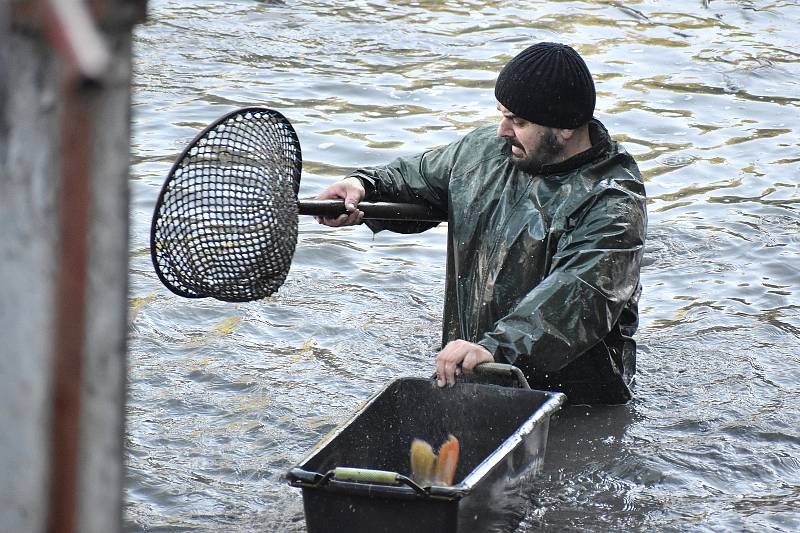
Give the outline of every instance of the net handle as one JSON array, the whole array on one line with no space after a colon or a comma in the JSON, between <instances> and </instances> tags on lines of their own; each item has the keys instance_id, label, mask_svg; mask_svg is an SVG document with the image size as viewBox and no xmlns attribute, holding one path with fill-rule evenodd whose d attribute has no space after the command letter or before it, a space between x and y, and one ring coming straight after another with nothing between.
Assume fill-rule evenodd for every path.
<instances>
[{"instance_id":1,"label":"net handle","mask_svg":"<svg viewBox=\"0 0 800 533\"><path fill-rule=\"evenodd\" d=\"M382 202L359 202L358 207L364 214L364 219L381 220L411 221L428 222L439 222L446 221L447 217L437 210L426 205ZM344 204L344 200L298 200L298 212L302 215L310 215L331 218L348 213Z\"/></svg>"}]
</instances>

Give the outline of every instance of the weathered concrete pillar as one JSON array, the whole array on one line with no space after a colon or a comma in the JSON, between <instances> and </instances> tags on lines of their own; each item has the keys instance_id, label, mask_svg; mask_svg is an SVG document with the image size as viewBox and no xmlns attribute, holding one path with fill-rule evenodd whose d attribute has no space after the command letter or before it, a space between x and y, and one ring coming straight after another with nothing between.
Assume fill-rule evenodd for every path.
<instances>
[{"instance_id":1,"label":"weathered concrete pillar","mask_svg":"<svg viewBox=\"0 0 800 533\"><path fill-rule=\"evenodd\" d=\"M128 242L128 188L132 25L143 18L145 0L97 0L86 4L82 0L0 1L0 532L33 532L50 531L104 533L120 531L122 510ZM89 30L102 40L92 42Z\"/></svg>"}]
</instances>

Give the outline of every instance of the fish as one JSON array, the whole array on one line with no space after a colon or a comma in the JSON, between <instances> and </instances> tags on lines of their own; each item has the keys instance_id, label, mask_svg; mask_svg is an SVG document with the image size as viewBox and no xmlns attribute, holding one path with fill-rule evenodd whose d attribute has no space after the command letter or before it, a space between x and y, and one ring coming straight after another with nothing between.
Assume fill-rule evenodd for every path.
<instances>
[{"instance_id":1,"label":"fish","mask_svg":"<svg viewBox=\"0 0 800 533\"><path fill-rule=\"evenodd\" d=\"M448 440L440 446L436 464L435 475L436 481L440 484L448 486L452 485L454 481L460 452L460 445L458 439L452 435L449 435Z\"/></svg>"},{"instance_id":2,"label":"fish","mask_svg":"<svg viewBox=\"0 0 800 533\"><path fill-rule=\"evenodd\" d=\"M454 483L460 450L459 440L454 435L449 435L447 440L440 447L437 455L429 443L421 439L416 439L412 441L410 452L411 468L411 478L420 485L427 486L432 484L449 486Z\"/></svg>"},{"instance_id":3,"label":"fish","mask_svg":"<svg viewBox=\"0 0 800 533\"><path fill-rule=\"evenodd\" d=\"M433 482L437 459L437 455L434 452L430 444L423 440L419 439L413 439L411 446L410 454L411 460L411 478L421 485L427 485Z\"/></svg>"}]
</instances>

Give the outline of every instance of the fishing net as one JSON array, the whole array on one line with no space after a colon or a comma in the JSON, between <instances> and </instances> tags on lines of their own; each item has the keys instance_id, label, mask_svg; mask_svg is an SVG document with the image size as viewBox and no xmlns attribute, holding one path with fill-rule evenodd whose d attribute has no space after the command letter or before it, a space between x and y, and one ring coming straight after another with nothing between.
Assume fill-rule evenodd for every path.
<instances>
[{"instance_id":1,"label":"fishing net","mask_svg":"<svg viewBox=\"0 0 800 533\"><path fill-rule=\"evenodd\" d=\"M178 295L191 298L210 297L229 302L251 301L269 296L282 285L289 271L297 240L298 222L297 195L302 164L300 145L295 130L284 116L273 110L261 108L244 108L226 115L201 132L184 151L173 166L163 186L155 207L151 229L151 255L156 272L165 286Z\"/></svg>"}]
</instances>

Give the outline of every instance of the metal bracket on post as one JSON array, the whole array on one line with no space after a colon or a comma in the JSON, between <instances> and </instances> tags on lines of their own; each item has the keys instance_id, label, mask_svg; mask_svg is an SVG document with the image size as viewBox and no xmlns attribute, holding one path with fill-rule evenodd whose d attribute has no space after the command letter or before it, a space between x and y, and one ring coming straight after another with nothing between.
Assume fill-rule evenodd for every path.
<instances>
[{"instance_id":1,"label":"metal bracket on post","mask_svg":"<svg viewBox=\"0 0 800 533\"><path fill-rule=\"evenodd\" d=\"M104 37L87 2L83 0L40 0L35 2L17 1L11 4L11 22L14 27L35 31L42 31L54 50L62 57L69 69L69 75L87 81L99 82L110 67L111 53Z\"/></svg>"},{"instance_id":2,"label":"metal bracket on post","mask_svg":"<svg viewBox=\"0 0 800 533\"><path fill-rule=\"evenodd\" d=\"M73 71L84 80L99 81L110 66L111 54L103 36L97 27L86 3L80 0L44 0L44 27L46 35L53 46L64 58Z\"/></svg>"}]
</instances>

